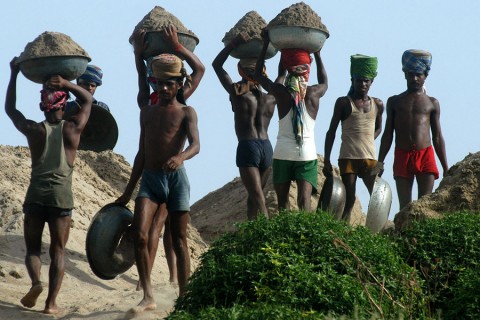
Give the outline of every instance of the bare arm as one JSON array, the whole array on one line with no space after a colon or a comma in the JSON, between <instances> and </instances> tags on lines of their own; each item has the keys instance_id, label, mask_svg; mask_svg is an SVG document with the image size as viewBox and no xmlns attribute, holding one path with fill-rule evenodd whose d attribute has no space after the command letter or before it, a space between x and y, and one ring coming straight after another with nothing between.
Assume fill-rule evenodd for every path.
<instances>
[{"instance_id":1,"label":"bare arm","mask_svg":"<svg viewBox=\"0 0 480 320\"><path fill-rule=\"evenodd\" d=\"M190 107L184 107L185 115L185 124L187 138L189 143L188 147L184 149L181 153L170 158L164 165L163 170L175 170L185 161L192 158L199 153L200 149L200 144L198 128L198 124L197 115L194 108Z\"/></svg>"},{"instance_id":2,"label":"bare arm","mask_svg":"<svg viewBox=\"0 0 480 320\"><path fill-rule=\"evenodd\" d=\"M248 36L244 33L240 33L226 46L221 50L213 61L212 66L219 80L224 88L230 95L234 95L235 93L233 86L233 82L231 78L228 73L224 70L223 66L229 55L235 47L239 46L239 45L248 41Z\"/></svg>"},{"instance_id":3,"label":"bare arm","mask_svg":"<svg viewBox=\"0 0 480 320\"><path fill-rule=\"evenodd\" d=\"M383 163L385 158L389 151L393 142L394 130L394 121L395 113L393 109L392 102L392 98L387 99L387 114L384 133L382 135L380 148L379 150L378 161Z\"/></svg>"},{"instance_id":4,"label":"bare arm","mask_svg":"<svg viewBox=\"0 0 480 320\"><path fill-rule=\"evenodd\" d=\"M5 102L5 111L7 115L12 121L16 128L25 135L33 128L34 128L36 124L34 121L26 119L24 115L16 108L16 81L20 70L18 65L16 62L17 58L16 57L11 60L10 64L11 72L10 80L8 85L7 90Z\"/></svg>"},{"instance_id":5,"label":"bare arm","mask_svg":"<svg viewBox=\"0 0 480 320\"><path fill-rule=\"evenodd\" d=\"M377 114L375 122L375 126L374 139L376 139L380 134L382 130L382 121L384 109L384 105L382 101L380 99L374 98L375 99L375 103L377 107Z\"/></svg>"},{"instance_id":6,"label":"bare arm","mask_svg":"<svg viewBox=\"0 0 480 320\"><path fill-rule=\"evenodd\" d=\"M445 143L441 129L440 122L440 105L437 99L431 98L434 108L430 116L430 120L432 136L432 142L436 153L439 159L442 166L444 175L448 170L448 166L446 152Z\"/></svg>"},{"instance_id":7,"label":"bare arm","mask_svg":"<svg viewBox=\"0 0 480 320\"><path fill-rule=\"evenodd\" d=\"M192 70L191 76L192 80L190 86L184 86L184 98L187 99L192 95L197 88L205 72L205 67L197 56L192 52L183 46L179 43L178 36L176 28L172 25L164 28L164 35L165 39L169 42L171 46L180 57L180 58L184 58Z\"/></svg>"},{"instance_id":8,"label":"bare arm","mask_svg":"<svg viewBox=\"0 0 480 320\"><path fill-rule=\"evenodd\" d=\"M317 69L317 75L318 85L314 87L316 87L317 93L319 96L319 98L323 96L326 92L328 88L328 79L326 71L322 60L320 55L320 51L318 51L314 53L314 58L316 63Z\"/></svg>"},{"instance_id":9,"label":"bare arm","mask_svg":"<svg viewBox=\"0 0 480 320\"><path fill-rule=\"evenodd\" d=\"M331 151L333 147L334 141L335 141L336 131L342 119L343 111L345 106L343 102L342 103L342 98L338 98L336 102L334 107L334 111L331 120L330 125L325 137L324 156L324 167L323 172L325 176L331 176L333 171L330 158L331 156Z\"/></svg>"},{"instance_id":10,"label":"bare arm","mask_svg":"<svg viewBox=\"0 0 480 320\"><path fill-rule=\"evenodd\" d=\"M135 64L137 72L138 78L138 86L137 103L139 108L141 108L149 103L150 95L150 88L147 81L147 71L145 63L143 59L143 53L147 45L145 41L145 32L142 28L135 31L133 38L133 45L135 60Z\"/></svg>"}]
</instances>

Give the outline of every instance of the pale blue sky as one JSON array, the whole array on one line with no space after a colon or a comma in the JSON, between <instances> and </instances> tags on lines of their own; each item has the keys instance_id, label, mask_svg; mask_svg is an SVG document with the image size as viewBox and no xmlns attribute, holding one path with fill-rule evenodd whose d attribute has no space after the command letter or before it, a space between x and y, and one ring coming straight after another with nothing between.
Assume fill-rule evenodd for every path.
<instances>
[{"instance_id":1,"label":"pale blue sky","mask_svg":"<svg viewBox=\"0 0 480 320\"><path fill-rule=\"evenodd\" d=\"M119 127L119 139L114 150L132 163L138 147L139 122L136 101L137 86L133 55L128 39L135 25L156 5L160 5L179 19L201 39L195 51L207 68L206 73L198 89L188 102L197 109L201 142L201 153L186 163L191 185L192 204L210 192L218 189L238 176L238 169L235 165L236 138L233 126L233 116L227 94L219 83L211 66L211 62L223 46L221 40L226 32L248 11L255 10L268 22L282 10L298 1L227 1L223 0L205 1L91 1L87 2L50 0L51 1L17 0L2 6L2 18L0 22L0 96L0 104L4 105L5 92L10 74L9 61L22 52L26 44L45 31L61 32L67 34L90 54L93 62L104 70L104 84L98 88L95 97L109 105ZM401 55L405 49L425 49L433 54L432 69L426 83L428 93L441 101L441 121L450 167L470 153L478 151L479 145L477 137L479 112L475 102L472 110L468 104L478 90L475 84L480 70L478 59L480 48L478 41L480 2L471 0L461 2L426 0L419 1L351 0L305 1L320 17L331 33L322 50L322 57L329 77L329 89L321 100L316 127L317 153L323 154L325 134L328 128L335 100L348 92L350 80L349 69L349 56L358 53L379 57L378 75L369 93L386 102L389 96L403 92L406 86L401 67ZM44 118L38 107L40 86L19 75L17 107L29 118L39 121ZM0 117L0 145L26 145L26 140L14 127L3 111ZM392 173L393 147L386 159L386 170L383 177L391 185L393 192L391 219L399 207ZM365 213L368 205L368 193L360 181L357 190ZM274 78L279 55L267 61L267 72ZM239 79L233 57L224 66L234 79ZM275 144L278 118L275 114L269 130L271 141ZM340 142L340 131L337 131L331 162L336 163Z\"/></svg>"}]
</instances>

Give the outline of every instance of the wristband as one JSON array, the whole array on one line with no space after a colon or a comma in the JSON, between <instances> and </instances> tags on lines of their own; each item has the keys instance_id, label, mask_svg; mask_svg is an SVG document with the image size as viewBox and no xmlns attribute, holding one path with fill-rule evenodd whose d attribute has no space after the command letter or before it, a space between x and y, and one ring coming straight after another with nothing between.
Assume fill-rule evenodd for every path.
<instances>
[{"instance_id":1,"label":"wristband","mask_svg":"<svg viewBox=\"0 0 480 320\"><path fill-rule=\"evenodd\" d=\"M180 43L179 42L177 46L175 46L174 51L176 51L176 52L180 50L182 48L182 44Z\"/></svg>"}]
</instances>

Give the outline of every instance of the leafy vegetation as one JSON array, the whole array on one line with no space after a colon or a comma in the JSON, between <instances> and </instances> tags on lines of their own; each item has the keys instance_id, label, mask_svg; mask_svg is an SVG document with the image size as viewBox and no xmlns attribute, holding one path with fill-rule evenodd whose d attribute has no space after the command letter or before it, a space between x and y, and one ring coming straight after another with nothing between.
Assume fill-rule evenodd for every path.
<instances>
[{"instance_id":1,"label":"leafy vegetation","mask_svg":"<svg viewBox=\"0 0 480 320\"><path fill-rule=\"evenodd\" d=\"M363 227L353 228L342 222L336 221L327 213L319 212L315 214L288 211L269 220L262 218L240 224L236 232L226 234L213 243L209 251L204 254L201 265L193 274L186 294L178 299L170 319L317 319L344 315L361 319L370 318L397 318L402 314L414 319L428 318L422 285L415 269L406 264L398 252L394 242L385 236L375 235Z\"/></svg>"}]
</instances>

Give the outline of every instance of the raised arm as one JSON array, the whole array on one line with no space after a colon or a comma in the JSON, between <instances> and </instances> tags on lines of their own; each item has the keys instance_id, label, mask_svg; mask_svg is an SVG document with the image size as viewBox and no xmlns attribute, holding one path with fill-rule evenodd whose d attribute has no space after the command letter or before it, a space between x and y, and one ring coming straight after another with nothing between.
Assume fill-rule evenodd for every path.
<instances>
[{"instance_id":1,"label":"raised arm","mask_svg":"<svg viewBox=\"0 0 480 320\"><path fill-rule=\"evenodd\" d=\"M274 83L263 73L265 66L265 58L266 54L270 41L268 31L264 29L262 32L263 46L260 54L257 59L255 70L254 77L266 91L273 94L272 90L273 90ZM280 66L279 68L279 74L280 72Z\"/></svg>"},{"instance_id":2,"label":"raised arm","mask_svg":"<svg viewBox=\"0 0 480 320\"><path fill-rule=\"evenodd\" d=\"M313 54L314 56L315 61L317 69L317 76L318 84L311 87L314 91L316 97L321 98L326 92L328 88L328 79L326 71L322 60L320 55L320 51L318 51Z\"/></svg>"},{"instance_id":3,"label":"raised arm","mask_svg":"<svg viewBox=\"0 0 480 320\"><path fill-rule=\"evenodd\" d=\"M236 47L248 41L248 35L242 32L237 35L230 43L221 50L213 61L212 66L219 80L224 88L230 95L234 95L235 93L233 86L233 82L231 78L228 73L224 70L223 66L229 55Z\"/></svg>"},{"instance_id":4,"label":"raised arm","mask_svg":"<svg viewBox=\"0 0 480 320\"><path fill-rule=\"evenodd\" d=\"M146 32L142 29L139 29L134 32L133 39L133 47L134 51L135 63L136 68L138 77L137 82L138 82L138 86L137 103L139 108L141 108L149 103L150 95L150 88L148 84L147 77L147 71L143 56L144 51L147 45L145 41L145 36Z\"/></svg>"},{"instance_id":5,"label":"raised arm","mask_svg":"<svg viewBox=\"0 0 480 320\"><path fill-rule=\"evenodd\" d=\"M35 123L34 121L26 119L24 115L16 108L16 81L20 70L17 61L16 57L11 60L10 64L11 74L9 83L7 89L5 103L5 111L8 116L12 121L16 128L26 136L27 133Z\"/></svg>"},{"instance_id":6,"label":"raised arm","mask_svg":"<svg viewBox=\"0 0 480 320\"><path fill-rule=\"evenodd\" d=\"M177 31L176 27L172 25L164 28L164 36L167 42L169 42L171 46L177 55L185 60L192 70L191 77L191 81L190 85L184 86L184 96L187 100L194 92L197 88L205 72L205 67L198 57L192 52L179 43Z\"/></svg>"},{"instance_id":7,"label":"raised arm","mask_svg":"<svg viewBox=\"0 0 480 320\"><path fill-rule=\"evenodd\" d=\"M437 99L431 98L434 108L430 116L430 120L432 136L432 141L435 151L442 166L443 170L444 176L448 170L448 165L446 153L445 143L442 132L440 122L440 105Z\"/></svg>"}]
</instances>

